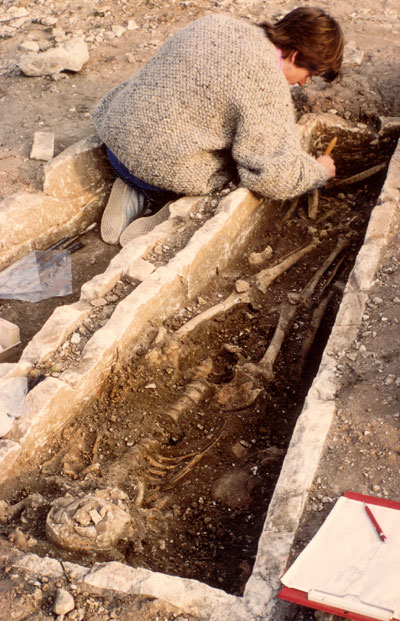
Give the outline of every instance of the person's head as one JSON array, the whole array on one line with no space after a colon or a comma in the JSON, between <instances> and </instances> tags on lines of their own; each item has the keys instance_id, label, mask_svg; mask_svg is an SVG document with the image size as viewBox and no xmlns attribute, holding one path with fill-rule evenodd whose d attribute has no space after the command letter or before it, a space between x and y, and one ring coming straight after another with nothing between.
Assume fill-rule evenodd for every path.
<instances>
[{"instance_id":1,"label":"person's head","mask_svg":"<svg viewBox=\"0 0 400 621\"><path fill-rule=\"evenodd\" d=\"M266 23L260 24L273 44L281 50L284 61L284 72L289 82L291 83L290 63L296 68L305 69L308 76L321 75L327 82L331 82L340 77L340 72L343 55L344 40L341 28L337 21L321 9L310 7L300 7L290 12L275 24ZM300 84L305 81L297 80Z\"/></svg>"}]
</instances>

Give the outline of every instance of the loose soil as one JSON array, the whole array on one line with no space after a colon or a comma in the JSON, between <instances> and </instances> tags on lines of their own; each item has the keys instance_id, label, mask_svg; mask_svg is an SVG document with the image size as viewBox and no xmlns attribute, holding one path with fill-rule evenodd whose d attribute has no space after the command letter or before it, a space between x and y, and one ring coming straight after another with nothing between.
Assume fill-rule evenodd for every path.
<instances>
[{"instance_id":1,"label":"loose soil","mask_svg":"<svg viewBox=\"0 0 400 621\"><path fill-rule=\"evenodd\" d=\"M45 471L10 482L2 496L14 503L33 492L41 493L45 504L31 511L26 510L10 525L4 525L4 536L22 549L76 560L82 564L110 558L199 579L239 594L252 568L260 528L302 400L313 377L341 295L336 291L304 368L302 386L292 374L309 311L297 319L276 365L276 382L267 386L257 378L243 393L229 392L238 362L261 359L278 320L279 308L287 293L299 290L331 250L338 235L348 232L348 223L357 234L335 278L345 282L385 174L363 187L343 191L345 198L323 192L322 212L335 205L337 213L317 228L328 227L325 246L274 284L269 293L203 326L182 346L186 356L178 359L159 347L137 353L127 368L115 367L113 377L95 404L52 446ZM27 78L16 68L22 40L36 39L43 49L54 42L54 33L36 18L2 38L0 105L3 129L0 141L0 193L2 197L20 189L40 190L42 163L28 159L34 131L55 131L57 152L93 132L88 114L102 95L139 68L171 33L198 16L220 10L258 21L285 13L297 5L293 0L205 2L135 2L135 6L114 0L100 10L95 2L7 2L1 7L25 6L33 13L56 17L67 37L82 30L83 36L111 32L111 26L134 18L140 28L111 39L90 43L90 62L77 74L64 74L56 78ZM321 524L335 499L347 489L399 499L396 475L400 470L400 457L397 449L399 400L396 299L400 296L398 234L396 230L382 272L378 275L360 335L343 363L342 409L336 419L310 497L293 555L297 554ZM327 7L341 22L351 48L362 56L346 65L342 84L330 86L319 84L293 91L297 112L334 110L342 117L378 126L378 115L400 116L400 85L395 58L399 58L399 17L395 0L367 0L360 9L349 0L336 0ZM44 519L53 498L101 487L116 480L111 464L127 458L136 444L143 448L148 437L157 439L156 455L175 459L211 447L173 487L153 471L145 449L132 471L125 467L119 485L129 494L131 511L140 519L151 514L154 532L138 533L134 546L123 539L113 553L77 554L52 547L44 537ZM92 231L84 248L74 255L74 294L69 298L44 301L35 305L0 303L1 315L17 320L26 343L59 303L69 303L78 298L81 284L103 269L116 250L105 246ZM178 618L180 612L143 598L89 596L79 587L74 593L77 607L67 618L159 620ZM1 583L2 618L50 619L56 582L28 584L9 574ZM307 208L303 201L295 218L281 228L279 211L266 237L253 240L254 251L271 244L276 258L310 237L309 223L302 218ZM177 424L165 412L183 393L193 379L194 368L210 357L214 364L208 380L215 394L206 396L198 408L186 410ZM252 272L244 259L216 282L199 300L167 326L170 331L198 312L229 294L236 279L248 280ZM260 385L264 390L249 407L237 407L232 398L247 399ZM319 614L298 609L292 616L298 620L320 618ZM64 451L76 437L78 450ZM98 463L99 468L84 476L83 470ZM218 495L218 482L227 494ZM141 502L141 480L146 491Z\"/></svg>"}]
</instances>

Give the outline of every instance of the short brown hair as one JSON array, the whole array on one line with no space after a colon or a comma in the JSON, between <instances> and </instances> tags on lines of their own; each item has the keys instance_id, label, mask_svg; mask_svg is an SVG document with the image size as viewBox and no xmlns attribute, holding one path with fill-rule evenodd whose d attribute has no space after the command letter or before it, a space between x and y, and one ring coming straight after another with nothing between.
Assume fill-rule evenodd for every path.
<instances>
[{"instance_id":1,"label":"short brown hair","mask_svg":"<svg viewBox=\"0 0 400 621\"><path fill-rule=\"evenodd\" d=\"M308 69L312 75L321 75L326 81L331 82L340 77L340 72L343 56L344 40L341 28L337 21L321 9L310 7L300 7L290 12L275 24L267 22L260 24L268 37L282 52L284 58L290 56L293 52L297 52L295 62L296 66Z\"/></svg>"}]
</instances>

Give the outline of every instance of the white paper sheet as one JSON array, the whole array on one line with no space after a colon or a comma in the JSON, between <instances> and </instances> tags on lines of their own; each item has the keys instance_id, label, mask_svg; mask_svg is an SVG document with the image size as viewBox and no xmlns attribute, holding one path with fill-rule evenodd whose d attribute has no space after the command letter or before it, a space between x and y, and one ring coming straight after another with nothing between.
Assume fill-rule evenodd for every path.
<instances>
[{"instance_id":1,"label":"white paper sheet","mask_svg":"<svg viewBox=\"0 0 400 621\"><path fill-rule=\"evenodd\" d=\"M354 610L355 602L371 607L371 616L380 611L384 619L399 618L400 610L400 511L377 505L369 505L375 517L387 538L387 542L382 542L366 512L363 502L347 498L341 497L318 532L281 580L285 586L307 592L316 591L339 598L343 601L343 609Z\"/></svg>"}]
</instances>

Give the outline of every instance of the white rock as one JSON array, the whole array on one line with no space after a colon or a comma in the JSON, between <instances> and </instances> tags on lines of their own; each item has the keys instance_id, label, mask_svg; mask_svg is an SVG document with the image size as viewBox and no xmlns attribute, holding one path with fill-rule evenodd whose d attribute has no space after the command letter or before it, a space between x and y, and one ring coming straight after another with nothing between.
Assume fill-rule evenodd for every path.
<instances>
[{"instance_id":1,"label":"white rock","mask_svg":"<svg viewBox=\"0 0 400 621\"><path fill-rule=\"evenodd\" d=\"M13 422L13 418L9 416L4 412L0 412L0 437L4 437L10 430L12 426Z\"/></svg>"},{"instance_id":2,"label":"white rock","mask_svg":"<svg viewBox=\"0 0 400 621\"><path fill-rule=\"evenodd\" d=\"M113 25L112 28L112 30L114 33L118 38L122 36L126 31L126 30L123 26L119 25Z\"/></svg>"},{"instance_id":3,"label":"white rock","mask_svg":"<svg viewBox=\"0 0 400 621\"><path fill-rule=\"evenodd\" d=\"M73 344L77 344L80 343L81 339L80 334L76 332L72 335L71 339L71 343Z\"/></svg>"},{"instance_id":4,"label":"white rock","mask_svg":"<svg viewBox=\"0 0 400 621\"><path fill-rule=\"evenodd\" d=\"M38 52L40 48L38 43L35 41L28 40L23 42L19 45L20 49L26 52Z\"/></svg>"},{"instance_id":5,"label":"white rock","mask_svg":"<svg viewBox=\"0 0 400 621\"><path fill-rule=\"evenodd\" d=\"M63 615L67 614L75 608L75 602L73 596L69 592L64 589L58 589L57 591L55 600L53 608L53 612L58 615Z\"/></svg>"},{"instance_id":6,"label":"white rock","mask_svg":"<svg viewBox=\"0 0 400 621\"><path fill-rule=\"evenodd\" d=\"M33 143L30 155L31 160L32 159L47 161L53 158L54 152L54 134L47 132L35 132L34 137Z\"/></svg>"},{"instance_id":7,"label":"white rock","mask_svg":"<svg viewBox=\"0 0 400 621\"><path fill-rule=\"evenodd\" d=\"M249 290L250 289L250 285L247 281L240 279L235 282L235 288L238 293L241 293Z\"/></svg>"},{"instance_id":8,"label":"white rock","mask_svg":"<svg viewBox=\"0 0 400 621\"><path fill-rule=\"evenodd\" d=\"M87 45L83 39L75 38L68 41L62 46L49 49L41 53L31 53L20 58L19 65L20 69L27 75L32 76L49 75L56 74L62 71L66 70L78 72L89 59L89 54Z\"/></svg>"},{"instance_id":9,"label":"white rock","mask_svg":"<svg viewBox=\"0 0 400 621\"><path fill-rule=\"evenodd\" d=\"M54 26L57 22L58 21L56 17L46 16L42 18L41 19L40 21L42 25L49 26Z\"/></svg>"},{"instance_id":10,"label":"white rock","mask_svg":"<svg viewBox=\"0 0 400 621\"><path fill-rule=\"evenodd\" d=\"M356 48L354 42L350 42L346 45L345 45L343 57L343 65L355 65L360 66L364 58L364 51L360 50L361 49Z\"/></svg>"},{"instance_id":11,"label":"white rock","mask_svg":"<svg viewBox=\"0 0 400 621\"><path fill-rule=\"evenodd\" d=\"M64 40L66 36L64 30L58 27L56 27L52 29L52 35L55 39L57 42Z\"/></svg>"},{"instance_id":12,"label":"white rock","mask_svg":"<svg viewBox=\"0 0 400 621\"><path fill-rule=\"evenodd\" d=\"M134 30L138 29L139 27L136 21L132 19L128 21L127 30L131 31Z\"/></svg>"},{"instance_id":13,"label":"white rock","mask_svg":"<svg viewBox=\"0 0 400 621\"><path fill-rule=\"evenodd\" d=\"M124 275L131 281L137 281L141 282L145 280L156 269L154 265L147 261L143 259L139 258L132 264L130 264L127 270Z\"/></svg>"},{"instance_id":14,"label":"white rock","mask_svg":"<svg viewBox=\"0 0 400 621\"><path fill-rule=\"evenodd\" d=\"M28 10L24 7L13 6L9 8L8 13L13 17L18 18L26 17L30 16Z\"/></svg>"}]
</instances>

